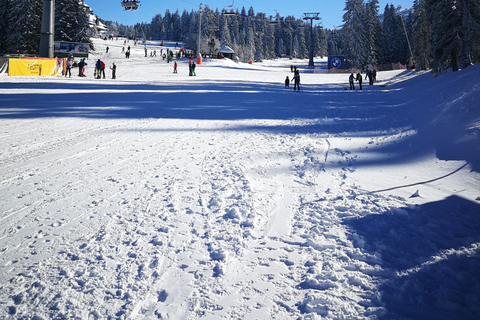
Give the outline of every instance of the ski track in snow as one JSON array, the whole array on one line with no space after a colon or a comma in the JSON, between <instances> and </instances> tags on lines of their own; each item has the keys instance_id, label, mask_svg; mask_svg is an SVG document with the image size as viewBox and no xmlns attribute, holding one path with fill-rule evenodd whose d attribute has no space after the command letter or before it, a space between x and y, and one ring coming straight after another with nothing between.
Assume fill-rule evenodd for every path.
<instances>
[{"instance_id":1,"label":"ski track in snow","mask_svg":"<svg viewBox=\"0 0 480 320\"><path fill-rule=\"evenodd\" d=\"M132 121L98 123L87 130L70 131L73 126L48 123L45 128L56 127L44 141L28 141L29 148L4 158L3 194L9 198L16 198L2 216L2 257L7 257L15 250L16 261L3 261L3 283L10 283L9 288L17 314L32 316L36 314L91 317L181 317L185 314L198 318L214 313L221 318L267 318L294 310L298 300L298 291L313 289L335 291L324 295L309 294L302 302L304 308L314 308L322 296L340 299L345 296L357 302L363 299L365 288L354 290L366 277L359 269L368 265L354 261L343 248L349 244L344 228L338 226L338 219L353 209L343 204L356 190L350 186L323 186L321 173L331 175L333 181L345 179L345 171L324 170L327 145L322 137L229 132L219 123L213 123L209 133L198 132L195 121L172 125L183 129L173 134L167 131L147 138L145 133L165 128L165 120L145 120L140 123ZM339 271L332 269L342 260L352 268L338 279ZM8 194L17 183L24 186L22 194ZM304 196L313 194L325 199L308 203ZM231 299L238 303L225 309L224 302ZM16 139L32 137L28 131ZM127 139L122 137L124 131L131 131ZM369 212L376 211L376 206L370 204ZM342 314L349 310L330 310ZM88 310L80 310L87 304Z\"/></svg>"},{"instance_id":2,"label":"ski track in snow","mask_svg":"<svg viewBox=\"0 0 480 320\"><path fill-rule=\"evenodd\" d=\"M430 306L443 303L439 296L430 296L435 302L416 314L410 314L400 307L422 305L422 301L401 300L399 310L393 309L391 301L406 295L411 285L404 279L456 259L470 259L466 269L476 265L480 251L480 239L474 231L480 224L474 217L456 221L459 227L444 240L439 236L447 227L440 222L426 222L415 200L405 196L411 189L397 193L369 193L358 182L364 172L358 162L369 158L363 153L368 148L392 146L415 134L413 129L383 131L378 137L362 138L328 131L328 126L344 121L354 123L354 116L339 112L344 118L284 119L205 120L174 118L100 118L52 117L25 119L1 119L0 238L0 318L13 319L348 319L420 318L431 312L438 319L447 319L452 313L470 319L479 314L478 291L467 289L466 301L451 302L438 312ZM307 128L312 124L326 125L325 132L294 132L296 127ZM457 291L455 281L447 279L446 296ZM439 271L449 275L456 267L446 264ZM408 233L415 224L422 224L421 234ZM479 207L463 204L467 212L475 212ZM344 107L328 100L332 109ZM473 282L478 284L478 273L473 272ZM478 182L476 175L465 188ZM440 186L442 195L451 189ZM428 238L425 248L417 244ZM425 186L420 195L434 187ZM445 165L444 172L454 167ZM379 288L386 288L383 297ZM389 85L400 79L392 78Z\"/></svg>"}]
</instances>

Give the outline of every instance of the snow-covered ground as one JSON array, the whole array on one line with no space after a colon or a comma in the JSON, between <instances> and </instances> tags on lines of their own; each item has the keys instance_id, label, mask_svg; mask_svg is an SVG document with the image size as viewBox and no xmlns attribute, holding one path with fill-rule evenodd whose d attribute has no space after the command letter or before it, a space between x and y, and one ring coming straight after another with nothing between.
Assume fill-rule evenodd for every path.
<instances>
[{"instance_id":1,"label":"snow-covered ground","mask_svg":"<svg viewBox=\"0 0 480 320\"><path fill-rule=\"evenodd\" d=\"M349 74L307 73L304 60L275 60L251 65L226 61L206 61L196 69L197 77L188 77L188 61L180 60L178 74L173 74L173 64L156 57L145 58L143 46L132 46L132 56L127 61L121 52L123 41L95 41L97 50L87 62L87 78L42 77L34 78L0 76L0 319L448 319L480 319L480 115L479 65L433 78L431 74L406 71L381 72L374 87L364 82L364 92L345 91ZM93 66L97 58L118 66L117 79L93 80ZM293 92L282 87L292 63L300 67L303 92ZM148 42L148 49L160 51L158 43ZM325 69L326 60L316 62Z\"/></svg>"}]
</instances>

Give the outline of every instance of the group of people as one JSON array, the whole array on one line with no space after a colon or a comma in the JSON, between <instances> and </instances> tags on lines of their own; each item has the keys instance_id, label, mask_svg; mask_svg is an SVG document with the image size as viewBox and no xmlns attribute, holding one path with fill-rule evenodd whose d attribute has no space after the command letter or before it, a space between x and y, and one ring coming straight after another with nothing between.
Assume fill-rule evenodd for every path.
<instances>
[{"instance_id":1,"label":"group of people","mask_svg":"<svg viewBox=\"0 0 480 320\"><path fill-rule=\"evenodd\" d=\"M361 90L363 90L362 83L362 76L360 72L360 70L355 77L353 73L350 74L349 79L350 90L355 90L355 86L354 81L358 81L360 91ZM376 71L374 68L373 70L367 69L366 72L366 76L365 80L369 79L369 85L373 85L374 81L376 81Z\"/></svg>"},{"instance_id":2,"label":"group of people","mask_svg":"<svg viewBox=\"0 0 480 320\"><path fill-rule=\"evenodd\" d=\"M288 75L285 80L285 88L290 88L290 83L294 82L294 91L300 91L300 76L299 71L295 65L290 67L292 73L295 73L291 80ZM360 90L363 90L362 84L363 80L360 70L355 76L352 71L349 77L350 90L355 90L355 81L358 81L359 86ZM369 79L369 84L372 85L376 80L376 70L374 69L372 70L368 69L365 71L366 75L365 80Z\"/></svg>"},{"instance_id":3,"label":"group of people","mask_svg":"<svg viewBox=\"0 0 480 320\"><path fill-rule=\"evenodd\" d=\"M105 79L105 63L99 59L98 59L95 65L95 70L94 75L95 79L101 79L103 75L103 79ZM112 70L112 79L116 79L116 70L117 68L115 63L113 63L112 67L109 68Z\"/></svg>"},{"instance_id":4,"label":"group of people","mask_svg":"<svg viewBox=\"0 0 480 320\"><path fill-rule=\"evenodd\" d=\"M300 73L296 66L293 66L293 64L290 68L292 73L294 73L293 77L290 81L289 76L286 77L285 82L285 88L289 88L290 87L290 83L293 82L294 84L294 91L300 91Z\"/></svg>"}]
</instances>

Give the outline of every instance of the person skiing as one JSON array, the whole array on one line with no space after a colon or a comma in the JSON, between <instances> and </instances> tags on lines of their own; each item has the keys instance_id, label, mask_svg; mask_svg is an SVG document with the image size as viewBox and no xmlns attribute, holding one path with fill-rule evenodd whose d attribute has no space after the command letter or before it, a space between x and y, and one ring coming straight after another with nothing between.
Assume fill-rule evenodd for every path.
<instances>
[{"instance_id":1,"label":"person skiing","mask_svg":"<svg viewBox=\"0 0 480 320\"><path fill-rule=\"evenodd\" d=\"M350 90L355 90L354 81L354 76L352 72L351 75L349 77Z\"/></svg>"},{"instance_id":2,"label":"person skiing","mask_svg":"<svg viewBox=\"0 0 480 320\"><path fill-rule=\"evenodd\" d=\"M300 91L300 77L299 70L297 70L296 69L295 74L293 78L294 84L294 92L298 87L298 91Z\"/></svg>"},{"instance_id":3,"label":"person skiing","mask_svg":"<svg viewBox=\"0 0 480 320\"><path fill-rule=\"evenodd\" d=\"M362 90L362 77L359 71L356 76L356 79L359 83L360 90Z\"/></svg>"},{"instance_id":4,"label":"person skiing","mask_svg":"<svg viewBox=\"0 0 480 320\"><path fill-rule=\"evenodd\" d=\"M174 69L173 73L177 73L177 63L175 60L174 65Z\"/></svg>"},{"instance_id":5,"label":"person skiing","mask_svg":"<svg viewBox=\"0 0 480 320\"><path fill-rule=\"evenodd\" d=\"M289 88L290 80L288 76L287 76L285 80L285 88Z\"/></svg>"},{"instance_id":6,"label":"person skiing","mask_svg":"<svg viewBox=\"0 0 480 320\"><path fill-rule=\"evenodd\" d=\"M110 68L112 71L112 79L116 79L116 65L114 62L111 68Z\"/></svg>"}]
</instances>

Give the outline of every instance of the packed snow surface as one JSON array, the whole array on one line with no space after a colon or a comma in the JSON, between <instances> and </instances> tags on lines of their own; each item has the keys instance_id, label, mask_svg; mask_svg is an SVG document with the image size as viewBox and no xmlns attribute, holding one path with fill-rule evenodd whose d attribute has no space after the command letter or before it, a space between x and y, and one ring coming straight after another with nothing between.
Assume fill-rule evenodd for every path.
<instances>
[{"instance_id":1,"label":"packed snow surface","mask_svg":"<svg viewBox=\"0 0 480 320\"><path fill-rule=\"evenodd\" d=\"M0 77L0 319L480 319L480 229L479 64L440 76L405 70L380 72L373 87L364 81L364 91L346 91L348 74L326 74L326 60L317 59L317 73L304 68L308 61L281 59L251 64L206 60L196 68L196 76L188 77L188 60L178 60L178 74L173 74L173 65L158 57L161 50L174 49L173 43L146 42L148 53L156 49L157 57L144 57L144 46L133 46L131 59L124 59L123 40L95 40L96 50L87 62L87 78L80 78L74 68L72 77ZM109 68L106 79L93 80L93 66L100 57L108 66L117 63L117 79L112 81ZM292 63L301 70L302 93L283 88Z\"/></svg>"}]
</instances>

